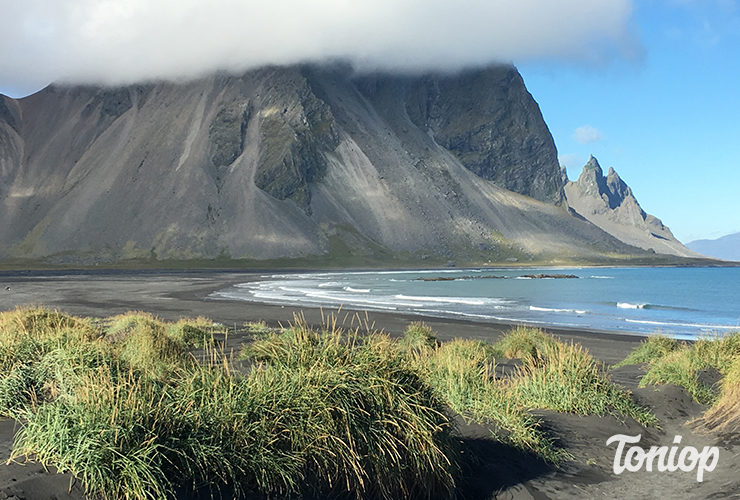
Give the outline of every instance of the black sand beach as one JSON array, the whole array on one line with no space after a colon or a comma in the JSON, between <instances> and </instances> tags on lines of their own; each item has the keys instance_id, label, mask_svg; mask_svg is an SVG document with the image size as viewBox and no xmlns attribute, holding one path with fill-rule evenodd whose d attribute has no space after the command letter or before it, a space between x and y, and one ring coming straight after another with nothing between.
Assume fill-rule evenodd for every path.
<instances>
[{"instance_id":1,"label":"black sand beach","mask_svg":"<svg viewBox=\"0 0 740 500\"><path fill-rule=\"evenodd\" d=\"M470 481L462 490L465 498L477 499L496 498L508 499L625 498L740 498L740 457L738 436L721 436L699 433L686 422L700 415L705 408L695 403L684 390L671 386L637 388L638 381L643 372L639 367L629 366L611 371L612 379L633 392L637 401L651 408L661 422L661 429L645 429L631 419L623 422L613 417L582 417L545 411L537 412L545 427L576 459L557 469L490 440L486 427L461 425L462 439L484 459L470 471ZM323 316L335 311L284 307L208 299L211 292L260 277L256 274L202 272L143 273L122 272L99 274L44 274L14 273L0 274L0 311L30 305L41 305L75 315L102 317L130 311L146 311L166 320L202 316L229 326L263 320L269 325L288 324L296 314L303 314L309 324L319 324ZM606 439L615 434L642 435L641 447L672 445L675 435L683 435L682 446L691 445L700 450L705 446L720 446L720 455L716 469L706 473L703 483L697 481L696 472L625 471L618 475L612 470L616 445L606 446ZM16 425L13 421L0 421L0 455L4 458L0 470L0 498L39 500L84 498L79 485L68 475L56 475L36 463L6 464ZM511 326L381 313L360 313L376 329L395 335L402 333L410 322L422 320L432 327L441 341L462 337L495 342ZM565 341L580 343L601 361L611 365L623 359L641 340L639 336L582 331L548 330ZM355 312L341 311L338 319L350 325ZM228 347L237 347L244 339L236 335L229 338Z\"/></svg>"}]
</instances>

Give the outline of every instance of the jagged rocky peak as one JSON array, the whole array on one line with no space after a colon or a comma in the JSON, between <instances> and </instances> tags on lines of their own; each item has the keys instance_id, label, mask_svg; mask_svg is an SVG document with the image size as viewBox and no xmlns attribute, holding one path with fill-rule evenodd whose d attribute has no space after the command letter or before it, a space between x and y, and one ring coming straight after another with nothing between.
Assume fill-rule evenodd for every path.
<instances>
[{"instance_id":1,"label":"jagged rocky peak","mask_svg":"<svg viewBox=\"0 0 740 500\"><path fill-rule=\"evenodd\" d=\"M604 176L600 165L595 157L591 156L584 167L576 183L580 191L584 195L588 195L603 199L608 208L613 210L622 205L629 198L635 199L628 185L622 180L614 169L610 166L607 176Z\"/></svg>"},{"instance_id":2,"label":"jagged rocky peak","mask_svg":"<svg viewBox=\"0 0 740 500\"><path fill-rule=\"evenodd\" d=\"M605 177L596 157L590 156L577 181L566 183L564 190L569 207L578 214L626 243L645 249L651 249L658 253L696 257L694 253L682 245L672 234L669 228L658 218L646 213L641 207L630 188L611 166Z\"/></svg>"}]
</instances>

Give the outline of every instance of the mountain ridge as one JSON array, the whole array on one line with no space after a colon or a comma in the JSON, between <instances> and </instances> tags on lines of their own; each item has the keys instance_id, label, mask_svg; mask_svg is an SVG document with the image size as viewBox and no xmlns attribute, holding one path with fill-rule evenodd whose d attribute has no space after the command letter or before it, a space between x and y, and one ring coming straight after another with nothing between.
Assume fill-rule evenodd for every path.
<instances>
[{"instance_id":1,"label":"mountain ridge","mask_svg":"<svg viewBox=\"0 0 740 500\"><path fill-rule=\"evenodd\" d=\"M686 244L687 247L696 252L714 258L730 261L740 261L740 232L730 234L714 239L701 239L692 241Z\"/></svg>"},{"instance_id":2,"label":"mountain ridge","mask_svg":"<svg viewBox=\"0 0 740 500\"><path fill-rule=\"evenodd\" d=\"M615 256L652 259L656 254L627 244L568 212L554 143L536 103L513 66L498 66L451 75L355 75L343 66L266 67L239 75L213 75L188 83L162 83L113 88L51 86L20 101L3 97L0 109L0 203L6 215L0 220L0 259L41 261L50 265L90 265L132 261L163 261L296 259L337 255L397 257L475 262L607 261Z\"/></svg>"}]
</instances>

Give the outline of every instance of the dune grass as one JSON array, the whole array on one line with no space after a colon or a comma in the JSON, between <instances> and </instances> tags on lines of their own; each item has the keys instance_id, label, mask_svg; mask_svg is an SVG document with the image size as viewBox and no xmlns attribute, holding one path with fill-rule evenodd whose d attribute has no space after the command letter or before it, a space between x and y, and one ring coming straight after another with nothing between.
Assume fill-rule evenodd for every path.
<instances>
[{"instance_id":1,"label":"dune grass","mask_svg":"<svg viewBox=\"0 0 740 500\"><path fill-rule=\"evenodd\" d=\"M694 423L701 425L710 430L718 432L728 432L735 433L740 431L740 356L736 356L725 372L722 380L720 393L711 408Z\"/></svg>"},{"instance_id":2,"label":"dune grass","mask_svg":"<svg viewBox=\"0 0 740 500\"><path fill-rule=\"evenodd\" d=\"M470 340L458 339L440 346L426 362L426 368L421 368L428 379L450 406L458 413L476 422L494 424L497 430L495 437L525 451L534 453L544 459L557 464L572 457L564 450L556 448L553 444L553 440L545 435L540 428L539 421L526 411L526 407L512 400L501 381L495 378L495 363L490 346L482 342Z\"/></svg>"},{"instance_id":3,"label":"dune grass","mask_svg":"<svg viewBox=\"0 0 740 500\"><path fill-rule=\"evenodd\" d=\"M441 401L418 375L408 367L407 359L389 336L376 333L360 335L357 329L347 332L333 324L323 331L317 332L300 321L281 333L270 332L246 347L241 355L260 363L259 368L249 376L249 381L256 386L279 386L266 391L265 395L300 393L301 404L305 406L305 413L296 416L290 438L303 442L299 447L316 447L307 459L316 478L324 476L329 484L334 476L341 477L341 486L362 496L369 491L383 498L402 498L428 495L446 497L453 493L456 470L454 441L451 436L453 425ZM339 457L342 471L332 464Z\"/></svg>"},{"instance_id":4,"label":"dune grass","mask_svg":"<svg viewBox=\"0 0 740 500\"><path fill-rule=\"evenodd\" d=\"M19 309L0 314L0 410L0 417L24 418L38 406L57 397L68 390L75 374L86 367L93 367L103 362L106 356L104 346L94 344L101 334L89 320L67 316L57 312L36 308L24 310Z\"/></svg>"},{"instance_id":5,"label":"dune grass","mask_svg":"<svg viewBox=\"0 0 740 500\"><path fill-rule=\"evenodd\" d=\"M543 408L576 413L629 415L646 425L655 421L609 381L599 364L578 345L567 345L537 330L517 328L495 345L460 339L440 344L429 327L414 322L399 340L371 330L367 324L350 330L338 326L333 318L319 329L310 328L300 317L288 328L272 329L261 323L249 329L256 338L239 353L248 363L237 363L217 348L212 335L221 329L205 318L166 323L146 313L130 313L100 320L81 319L40 308L0 312L0 414L23 422L12 452L14 458L26 456L76 475L91 496L105 500L172 499L185 492L205 490L234 497L247 492L267 497L293 496L377 499L454 497L461 468L453 412L494 427L495 438L554 463L573 458L544 433L530 409ZM521 365L506 376L496 376L496 358L521 358ZM194 348L204 348L205 359L195 359Z\"/></svg>"},{"instance_id":6,"label":"dune grass","mask_svg":"<svg viewBox=\"0 0 740 500\"><path fill-rule=\"evenodd\" d=\"M614 384L607 375L605 366L596 360L579 344L567 344L535 328L518 327L493 346L494 351L502 352L505 357L522 360L514 375L505 380L507 394L516 402L529 407L585 415L602 415L610 414L620 418L631 417L641 424L647 426L654 426L658 424L657 418L648 410L635 403L628 392Z\"/></svg>"},{"instance_id":7,"label":"dune grass","mask_svg":"<svg viewBox=\"0 0 740 500\"><path fill-rule=\"evenodd\" d=\"M629 355L615 367L631 364L646 363L646 373L641 379L639 386L671 384L684 388L697 403L711 406L697 421L711 429L724 430L731 428L740 428L740 332L732 332L724 336L704 337L690 343L656 335L649 337ZM716 371L720 378L718 387L708 385L703 379L702 375Z\"/></svg>"},{"instance_id":8,"label":"dune grass","mask_svg":"<svg viewBox=\"0 0 740 500\"><path fill-rule=\"evenodd\" d=\"M97 328L86 321L42 311L16 311L0 317L1 325L27 324L37 316L48 317L43 328L4 328L0 333L8 362L35 374L33 391L18 391L26 396L5 413L25 423L14 444L13 457L29 456L77 476L90 494L103 499L174 499L182 489L198 490L204 487L234 495L249 491L268 496L297 495L324 495L363 498L452 497L455 486L457 451L447 410L428 385L407 367L406 358L389 337L380 334L362 335L337 328L317 332L300 323L284 331L267 333L244 354L254 362L250 374L240 373L223 353L207 347L208 362L199 363L186 352L199 342L200 334L193 336L190 346L183 338L184 324L198 329L198 323L166 324L148 315L135 313L102 320ZM55 383L54 370L63 371L62 384L42 398L34 394ZM50 345L30 350L35 356L25 358L22 347L38 337ZM79 325L84 335L78 335L73 347L64 341L69 325ZM18 387L12 377L4 376L0 389L4 398Z\"/></svg>"},{"instance_id":9,"label":"dune grass","mask_svg":"<svg viewBox=\"0 0 740 500\"><path fill-rule=\"evenodd\" d=\"M703 382L700 376L708 370L716 370L723 377L728 374L733 364L740 355L740 333L732 333L722 337L705 337L691 343L677 340L657 335L649 337L629 355L614 367L630 364L647 363L645 375L641 378L640 386L670 384L682 387L699 403L709 405L713 404L719 396L719 391Z\"/></svg>"},{"instance_id":10,"label":"dune grass","mask_svg":"<svg viewBox=\"0 0 740 500\"><path fill-rule=\"evenodd\" d=\"M442 344L437 342L431 330L422 324L412 324L398 344L412 355L414 369L433 386L438 395L456 412L478 422L495 424L500 431L496 437L524 450L533 452L547 460L557 463L572 457L564 450L554 447L553 440L541 431L538 420L528 412L532 409L546 409L583 415L587 414L629 416L644 425L657 425L657 419L647 410L636 404L628 393L610 382L603 367L578 345L568 345L534 328L517 327L492 346L480 341L459 339ZM495 376L496 358L521 359L522 364L511 376L499 378Z\"/></svg>"},{"instance_id":11,"label":"dune grass","mask_svg":"<svg viewBox=\"0 0 740 500\"><path fill-rule=\"evenodd\" d=\"M662 358L680 349L685 344L673 338L661 335L651 335L636 348L623 360L612 367L617 368L624 366L645 363Z\"/></svg>"},{"instance_id":12,"label":"dune grass","mask_svg":"<svg viewBox=\"0 0 740 500\"><path fill-rule=\"evenodd\" d=\"M509 380L508 392L517 402L533 407L583 415L602 415L611 414L620 418L630 416L644 426L656 426L658 422L656 417L648 410L635 403L628 392L620 388L610 381L602 364L593 359L584 348L576 344L557 343L547 344L534 355L527 355L517 374Z\"/></svg>"}]
</instances>

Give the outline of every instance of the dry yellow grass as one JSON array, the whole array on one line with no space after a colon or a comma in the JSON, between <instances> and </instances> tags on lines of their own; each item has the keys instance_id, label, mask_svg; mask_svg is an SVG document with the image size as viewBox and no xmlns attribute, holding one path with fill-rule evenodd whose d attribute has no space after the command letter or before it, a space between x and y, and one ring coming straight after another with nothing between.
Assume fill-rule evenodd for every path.
<instances>
[{"instance_id":1,"label":"dry yellow grass","mask_svg":"<svg viewBox=\"0 0 740 500\"><path fill-rule=\"evenodd\" d=\"M728 432L735 433L740 431L740 356L738 356L727 371L721 383L721 390L718 398L710 409L706 411L704 415L695 421L696 424L703 426L709 430L719 432Z\"/></svg>"}]
</instances>

